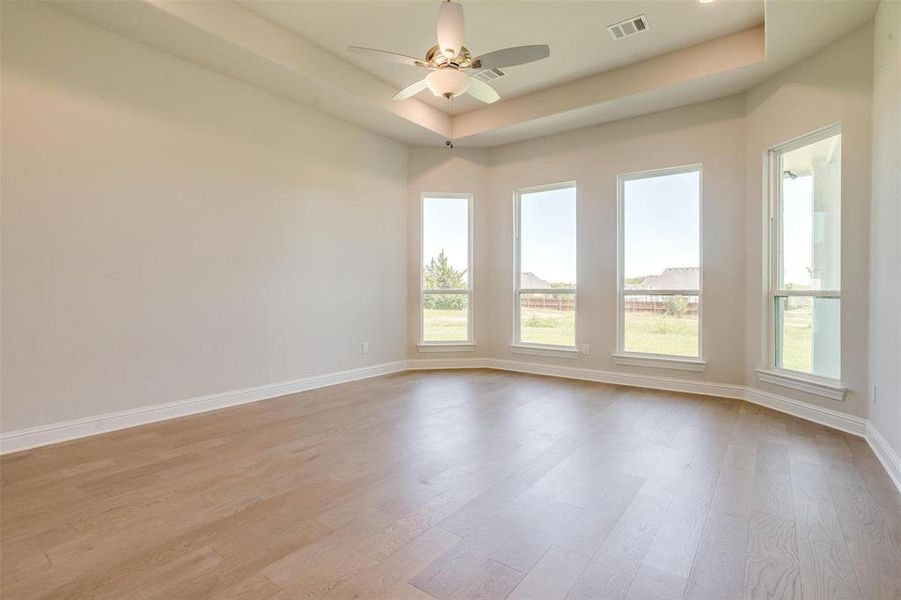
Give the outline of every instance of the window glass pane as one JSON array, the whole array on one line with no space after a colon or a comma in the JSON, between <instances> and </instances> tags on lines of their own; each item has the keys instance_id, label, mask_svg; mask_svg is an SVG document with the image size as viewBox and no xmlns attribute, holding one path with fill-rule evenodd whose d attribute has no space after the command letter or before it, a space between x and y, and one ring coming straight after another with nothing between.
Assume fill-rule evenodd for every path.
<instances>
[{"instance_id":1,"label":"window glass pane","mask_svg":"<svg viewBox=\"0 0 901 600\"><path fill-rule=\"evenodd\" d=\"M699 356L699 307L700 267L700 193L701 175L699 170L625 180L623 184L622 223L623 247L623 289L632 293L624 295L623 350L627 352L695 357ZM676 296L651 294L652 290L683 290L696 293Z\"/></svg>"},{"instance_id":2,"label":"window glass pane","mask_svg":"<svg viewBox=\"0 0 901 600\"><path fill-rule=\"evenodd\" d=\"M841 135L837 134L781 155L779 180L781 201L780 214L781 224L779 241L781 250L778 285L784 290L840 290L841 182Z\"/></svg>"},{"instance_id":3,"label":"window glass pane","mask_svg":"<svg viewBox=\"0 0 901 600\"><path fill-rule=\"evenodd\" d=\"M775 301L776 336L776 367L836 379L840 379L840 300L836 298L793 297L777 297Z\"/></svg>"},{"instance_id":4,"label":"window glass pane","mask_svg":"<svg viewBox=\"0 0 901 600\"><path fill-rule=\"evenodd\" d=\"M469 285L469 239L469 200L465 198L428 197L423 199L423 233L422 245L423 285L424 289L467 289Z\"/></svg>"},{"instance_id":5,"label":"window glass pane","mask_svg":"<svg viewBox=\"0 0 901 600\"><path fill-rule=\"evenodd\" d=\"M656 289L682 289L695 290L699 289L700 245L700 171L690 172L628 180L624 182L623 221L623 241L625 288Z\"/></svg>"},{"instance_id":6,"label":"window glass pane","mask_svg":"<svg viewBox=\"0 0 901 600\"><path fill-rule=\"evenodd\" d=\"M624 299L624 350L628 352L647 353L692 357L698 356L699 346L699 331L698 296L673 295L669 296L645 295L634 296L626 295Z\"/></svg>"},{"instance_id":7,"label":"window glass pane","mask_svg":"<svg viewBox=\"0 0 901 600\"><path fill-rule=\"evenodd\" d=\"M565 294L520 294L520 341L527 343L546 345L575 346L575 295L571 293Z\"/></svg>"},{"instance_id":8,"label":"window glass pane","mask_svg":"<svg viewBox=\"0 0 901 600\"><path fill-rule=\"evenodd\" d=\"M576 191L575 187L554 190L522 193L520 197L520 245L521 289L562 288L576 288Z\"/></svg>"},{"instance_id":9,"label":"window glass pane","mask_svg":"<svg viewBox=\"0 0 901 600\"><path fill-rule=\"evenodd\" d=\"M423 300L423 341L429 342L442 341L468 341L468 294L425 294Z\"/></svg>"}]
</instances>

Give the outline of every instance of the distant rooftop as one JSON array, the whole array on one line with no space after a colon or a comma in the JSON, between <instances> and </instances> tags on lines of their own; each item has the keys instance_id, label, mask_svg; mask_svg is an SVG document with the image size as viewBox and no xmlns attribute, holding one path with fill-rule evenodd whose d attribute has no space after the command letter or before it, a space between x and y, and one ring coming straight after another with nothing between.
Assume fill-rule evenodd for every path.
<instances>
[{"instance_id":1,"label":"distant rooftop","mask_svg":"<svg viewBox=\"0 0 901 600\"><path fill-rule=\"evenodd\" d=\"M677 267L675 268L667 268L661 273L657 275L650 275L644 278L643 282L636 284L627 284L626 289L651 289L690 290L699 288L699 267Z\"/></svg>"},{"instance_id":2,"label":"distant rooftop","mask_svg":"<svg viewBox=\"0 0 901 600\"><path fill-rule=\"evenodd\" d=\"M547 281L537 276L531 272L521 272L520 287L524 289L543 289L550 288L551 284Z\"/></svg>"}]
</instances>

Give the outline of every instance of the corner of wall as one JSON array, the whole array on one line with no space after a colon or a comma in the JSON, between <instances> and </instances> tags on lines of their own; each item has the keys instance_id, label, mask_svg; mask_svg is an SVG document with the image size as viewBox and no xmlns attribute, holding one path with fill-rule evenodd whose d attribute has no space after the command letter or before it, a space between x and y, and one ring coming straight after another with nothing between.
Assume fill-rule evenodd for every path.
<instances>
[{"instance_id":1,"label":"corner of wall","mask_svg":"<svg viewBox=\"0 0 901 600\"><path fill-rule=\"evenodd\" d=\"M893 458L901 479L901 367L901 313L898 309L898 299L901 295L901 246L898 234L901 226L901 103L901 3L884 0L879 5L874 21L872 124L870 227L869 246L870 263L869 316L869 357L867 413L877 439L882 441L884 455Z\"/></svg>"}]
</instances>

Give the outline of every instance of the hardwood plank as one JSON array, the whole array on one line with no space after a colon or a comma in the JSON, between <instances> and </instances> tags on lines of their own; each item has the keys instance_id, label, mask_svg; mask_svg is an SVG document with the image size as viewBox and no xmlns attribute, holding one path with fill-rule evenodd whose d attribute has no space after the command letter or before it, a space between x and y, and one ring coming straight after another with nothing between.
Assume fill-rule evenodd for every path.
<instances>
[{"instance_id":1,"label":"hardwood plank","mask_svg":"<svg viewBox=\"0 0 901 600\"><path fill-rule=\"evenodd\" d=\"M454 534L437 527L433 527L381 562L366 570L332 590L327 597L332 598L391 598L393 591L403 584L417 572L461 539Z\"/></svg>"},{"instance_id":2,"label":"hardwood plank","mask_svg":"<svg viewBox=\"0 0 901 600\"><path fill-rule=\"evenodd\" d=\"M648 494L640 492L594 555L567 597L573 599L608 598L624 598L656 534L662 519L673 497Z\"/></svg>"},{"instance_id":3,"label":"hardwood plank","mask_svg":"<svg viewBox=\"0 0 901 600\"><path fill-rule=\"evenodd\" d=\"M281 592L281 588L277 586L264 577L258 574L254 574L232 585L218 593L216 597L222 600L267 600L274 597Z\"/></svg>"},{"instance_id":4,"label":"hardwood plank","mask_svg":"<svg viewBox=\"0 0 901 600\"><path fill-rule=\"evenodd\" d=\"M470 578L488 561L496 550L506 540L508 522L497 520L483 524L421 570L409 582L434 597L440 599L446 598Z\"/></svg>"},{"instance_id":5,"label":"hardwood plank","mask_svg":"<svg viewBox=\"0 0 901 600\"><path fill-rule=\"evenodd\" d=\"M901 571L898 567L901 563L901 552L894 543L892 534L868 490L862 489L856 486L834 485L830 479L830 489L840 525L846 539L850 555L862 590L865 597L880 598L901 598Z\"/></svg>"},{"instance_id":6,"label":"hardwood plank","mask_svg":"<svg viewBox=\"0 0 901 600\"><path fill-rule=\"evenodd\" d=\"M778 598L790 599L801 598L801 586L797 542L794 522L765 512L755 511L751 516L749 526L749 542L744 593L744 598L756 599L761 598L765 599Z\"/></svg>"},{"instance_id":7,"label":"hardwood plank","mask_svg":"<svg viewBox=\"0 0 901 600\"><path fill-rule=\"evenodd\" d=\"M748 544L748 520L744 518L709 515L704 528L684 596L685 599L708 600L712 598L738 598L743 596L745 579L746 555Z\"/></svg>"},{"instance_id":8,"label":"hardwood plank","mask_svg":"<svg viewBox=\"0 0 901 600\"><path fill-rule=\"evenodd\" d=\"M643 561L643 565L688 580L703 530L712 494L703 491L697 495L677 495L670 505Z\"/></svg>"},{"instance_id":9,"label":"hardwood plank","mask_svg":"<svg viewBox=\"0 0 901 600\"><path fill-rule=\"evenodd\" d=\"M391 589L386 596L384 600L435 600L434 597L428 594L408 583L400 583Z\"/></svg>"},{"instance_id":10,"label":"hardwood plank","mask_svg":"<svg viewBox=\"0 0 901 600\"><path fill-rule=\"evenodd\" d=\"M472 577L468 580L449 597L453 600L494 600L498 598L505 598L516 586L524 576L522 573L489 559L474 573Z\"/></svg>"},{"instance_id":11,"label":"hardwood plank","mask_svg":"<svg viewBox=\"0 0 901 600\"><path fill-rule=\"evenodd\" d=\"M626 595L626 600L667 600L675 598L682 598L687 582L686 578L664 571L655 568L648 565L643 565L636 575Z\"/></svg>"},{"instance_id":12,"label":"hardwood plank","mask_svg":"<svg viewBox=\"0 0 901 600\"><path fill-rule=\"evenodd\" d=\"M744 520L748 519L755 503L755 496L754 491L757 472L757 455L758 443L756 438L738 437L728 445L716 486L710 510L715 515L722 517L737 517Z\"/></svg>"},{"instance_id":13,"label":"hardwood plank","mask_svg":"<svg viewBox=\"0 0 901 600\"><path fill-rule=\"evenodd\" d=\"M552 545L536 565L508 596L508 600L555 600L564 598L574 584L587 564L588 559L579 553L557 545Z\"/></svg>"},{"instance_id":14,"label":"hardwood plank","mask_svg":"<svg viewBox=\"0 0 901 600\"><path fill-rule=\"evenodd\" d=\"M805 598L855 599L863 596L833 504L827 480L822 465L799 462L792 465L793 488L795 492L794 512L797 529L802 592Z\"/></svg>"},{"instance_id":15,"label":"hardwood plank","mask_svg":"<svg viewBox=\"0 0 901 600\"><path fill-rule=\"evenodd\" d=\"M786 445L766 441L762 441L758 446L754 487L753 508L757 511L766 512L787 519L793 519L793 504L789 449Z\"/></svg>"}]
</instances>

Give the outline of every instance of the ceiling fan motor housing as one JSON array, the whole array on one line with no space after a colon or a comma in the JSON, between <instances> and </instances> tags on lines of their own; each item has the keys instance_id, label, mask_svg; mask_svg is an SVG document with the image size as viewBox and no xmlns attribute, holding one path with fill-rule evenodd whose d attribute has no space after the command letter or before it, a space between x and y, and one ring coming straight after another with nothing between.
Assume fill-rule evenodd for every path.
<instances>
[{"instance_id":1,"label":"ceiling fan motor housing","mask_svg":"<svg viewBox=\"0 0 901 600\"><path fill-rule=\"evenodd\" d=\"M446 65L451 65L461 69L469 68L473 66L472 56L468 48L462 45L456 57L450 58L443 55L438 45L429 49L425 56L425 60L430 68L439 68Z\"/></svg>"}]
</instances>

